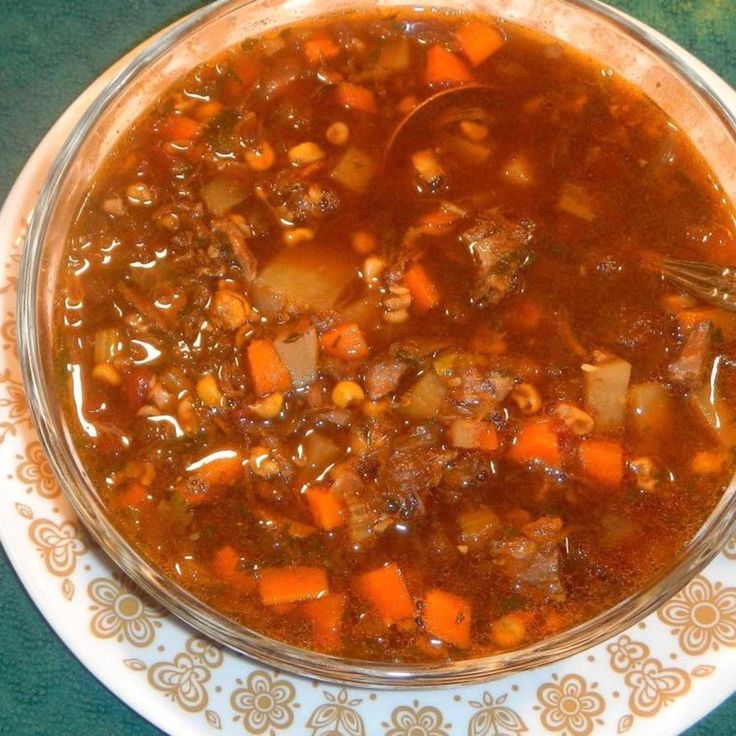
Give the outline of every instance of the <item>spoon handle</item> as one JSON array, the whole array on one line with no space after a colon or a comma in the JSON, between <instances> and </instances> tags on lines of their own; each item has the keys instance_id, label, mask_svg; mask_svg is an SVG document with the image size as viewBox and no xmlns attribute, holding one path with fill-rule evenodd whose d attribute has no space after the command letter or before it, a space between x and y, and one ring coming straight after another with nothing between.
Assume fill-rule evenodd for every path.
<instances>
[{"instance_id":1,"label":"spoon handle","mask_svg":"<svg viewBox=\"0 0 736 736\"><path fill-rule=\"evenodd\" d=\"M736 267L713 264L698 261L694 261L666 258L661 261L660 269L662 274L671 281L689 291L704 301L725 309L736 311Z\"/></svg>"}]
</instances>

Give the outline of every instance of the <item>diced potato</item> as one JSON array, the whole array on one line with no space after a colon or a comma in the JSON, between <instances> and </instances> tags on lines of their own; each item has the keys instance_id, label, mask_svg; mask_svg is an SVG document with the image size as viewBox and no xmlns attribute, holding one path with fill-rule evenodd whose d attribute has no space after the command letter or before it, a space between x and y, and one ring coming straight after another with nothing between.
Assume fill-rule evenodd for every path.
<instances>
[{"instance_id":1,"label":"diced potato","mask_svg":"<svg viewBox=\"0 0 736 736\"><path fill-rule=\"evenodd\" d=\"M734 415L727 402L718 390L714 390L708 382L687 394L691 405L702 418L720 442L726 447L736 447L736 423Z\"/></svg>"},{"instance_id":2,"label":"diced potato","mask_svg":"<svg viewBox=\"0 0 736 736\"><path fill-rule=\"evenodd\" d=\"M376 163L370 156L352 145L345 152L338 161L330 176L348 189L357 193L364 193L367 189L376 172Z\"/></svg>"},{"instance_id":3,"label":"diced potato","mask_svg":"<svg viewBox=\"0 0 736 736\"><path fill-rule=\"evenodd\" d=\"M672 398L665 386L655 382L647 382L633 385L629 388L628 404L628 422L638 435L643 438L660 436L670 425L672 418Z\"/></svg>"},{"instance_id":4,"label":"diced potato","mask_svg":"<svg viewBox=\"0 0 736 736\"><path fill-rule=\"evenodd\" d=\"M422 375L408 394L406 404L402 403L401 412L409 418L420 420L433 418L438 415L443 405L446 393L445 385L433 370Z\"/></svg>"},{"instance_id":5,"label":"diced potato","mask_svg":"<svg viewBox=\"0 0 736 736\"><path fill-rule=\"evenodd\" d=\"M252 294L255 306L267 316L276 315L283 311L294 313L305 311L325 311L334 307L349 286L354 273L354 267L348 261L338 258L325 258L323 250L307 242L298 249L284 249L265 266L254 282Z\"/></svg>"},{"instance_id":6,"label":"diced potato","mask_svg":"<svg viewBox=\"0 0 736 736\"><path fill-rule=\"evenodd\" d=\"M449 135L443 140L443 146L452 154L464 163L478 166L486 163L491 153L491 147L487 144L473 141L465 137Z\"/></svg>"},{"instance_id":7,"label":"diced potato","mask_svg":"<svg viewBox=\"0 0 736 736\"><path fill-rule=\"evenodd\" d=\"M313 479L322 474L327 467L335 462L340 453L338 446L329 438L317 432L313 432L308 435L303 444L303 451L306 464L301 473L302 479L308 481Z\"/></svg>"},{"instance_id":8,"label":"diced potato","mask_svg":"<svg viewBox=\"0 0 736 736\"><path fill-rule=\"evenodd\" d=\"M294 387L298 388L306 386L314 380L316 376L319 356L319 341L315 328L311 324L304 328L286 328L274 341L274 347L281 360L289 372Z\"/></svg>"},{"instance_id":9,"label":"diced potato","mask_svg":"<svg viewBox=\"0 0 736 736\"><path fill-rule=\"evenodd\" d=\"M220 216L239 203L246 199L248 191L242 181L223 175L217 175L202 187L201 195L209 211L216 216Z\"/></svg>"},{"instance_id":10,"label":"diced potato","mask_svg":"<svg viewBox=\"0 0 736 736\"><path fill-rule=\"evenodd\" d=\"M557 204L557 209L587 221L591 221L595 219L596 215L593 209L590 194L581 187L567 182L563 187L561 196Z\"/></svg>"},{"instance_id":11,"label":"diced potato","mask_svg":"<svg viewBox=\"0 0 736 736\"><path fill-rule=\"evenodd\" d=\"M595 429L600 432L616 431L622 428L626 412L628 389L631 372L631 364L621 358L613 358L597 365L583 364L584 395L586 407L593 417L595 424Z\"/></svg>"},{"instance_id":12,"label":"diced potato","mask_svg":"<svg viewBox=\"0 0 736 736\"><path fill-rule=\"evenodd\" d=\"M534 173L526 155L522 154L516 154L505 165L502 172L504 177L507 181L516 185L527 186L534 184Z\"/></svg>"},{"instance_id":13,"label":"diced potato","mask_svg":"<svg viewBox=\"0 0 736 736\"><path fill-rule=\"evenodd\" d=\"M409 67L411 60L411 52L409 40L405 37L401 37L387 42L383 47L377 61L377 66L388 71L395 72L400 72L405 70Z\"/></svg>"},{"instance_id":14,"label":"diced potato","mask_svg":"<svg viewBox=\"0 0 736 736\"><path fill-rule=\"evenodd\" d=\"M458 523L461 530L461 539L463 544L467 545L469 549L475 549L481 547L500 527L500 520L496 513L485 505L473 510L461 513L458 518Z\"/></svg>"}]
</instances>

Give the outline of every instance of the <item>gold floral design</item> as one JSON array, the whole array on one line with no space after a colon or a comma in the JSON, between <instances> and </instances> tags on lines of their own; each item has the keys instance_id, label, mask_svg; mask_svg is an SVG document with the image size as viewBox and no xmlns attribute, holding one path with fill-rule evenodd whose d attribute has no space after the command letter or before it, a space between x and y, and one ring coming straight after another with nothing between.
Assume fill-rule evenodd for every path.
<instances>
[{"instance_id":1,"label":"gold floral design","mask_svg":"<svg viewBox=\"0 0 736 736\"><path fill-rule=\"evenodd\" d=\"M688 691L690 687L690 679L686 672L678 668L664 668L658 659L650 658L625 674L625 683L633 690L629 699L629 705L632 713L645 717L650 717L656 714L660 709Z\"/></svg>"},{"instance_id":2,"label":"gold floral design","mask_svg":"<svg viewBox=\"0 0 736 736\"><path fill-rule=\"evenodd\" d=\"M29 536L40 552L46 567L51 574L64 577L72 573L75 569L77 558L87 552L88 547L81 537L77 525L71 521L63 521L59 525L50 520L41 518L33 521L29 528Z\"/></svg>"},{"instance_id":3,"label":"gold floral design","mask_svg":"<svg viewBox=\"0 0 736 736\"><path fill-rule=\"evenodd\" d=\"M733 535L730 539L726 544L723 551L724 556L732 560L736 560L736 535Z\"/></svg>"},{"instance_id":4,"label":"gold floral design","mask_svg":"<svg viewBox=\"0 0 736 736\"><path fill-rule=\"evenodd\" d=\"M0 338L2 342L3 349L12 351L16 358L18 357L17 346L17 338L15 317L13 313L8 311L5 321L0 326Z\"/></svg>"},{"instance_id":5,"label":"gold floral design","mask_svg":"<svg viewBox=\"0 0 736 736\"><path fill-rule=\"evenodd\" d=\"M236 681L242 686L232 692L230 700L232 708L239 714L235 716L236 721L242 718L245 733L258 735L265 733L273 734L277 730L287 729L293 723L296 691L291 681L273 676L265 671L257 670L250 673L245 684L240 680Z\"/></svg>"},{"instance_id":6,"label":"gold floral design","mask_svg":"<svg viewBox=\"0 0 736 736\"><path fill-rule=\"evenodd\" d=\"M720 582L713 584L702 575L697 577L659 609L658 616L664 623L673 627L672 632L678 635L679 644L683 651L694 656L702 654L711 648L717 652L720 645L732 647L736 645L736 588L732 587L723 588Z\"/></svg>"},{"instance_id":7,"label":"gold floral design","mask_svg":"<svg viewBox=\"0 0 736 736\"><path fill-rule=\"evenodd\" d=\"M185 646L186 650L195 660L208 667L213 669L221 666L224 660L224 656L221 647L210 640L198 637L192 637L187 640Z\"/></svg>"},{"instance_id":8,"label":"gold floral design","mask_svg":"<svg viewBox=\"0 0 736 736\"><path fill-rule=\"evenodd\" d=\"M6 415L5 421L0 421L0 444L8 436L15 436L21 426L31 427L31 422L26 401L21 382L12 377L9 370L0 371L0 387L2 391L0 395L0 411Z\"/></svg>"},{"instance_id":9,"label":"gold floral design","mask_svg":"<svg viewBox=\"0 0 736 736\"><path fill-rule=\"evenodd\" d=\"M630 637L626 635L622 635L618 640L608 645L607 650L611 656L611 667L616 672L625 672L630 669L638 662L645 659L649 654L649 647L645 644L640 642L632 641Z\"/></svg>"},{"instance_id":10,"label":"gold floral design","mask_svg":"<svg viewBox=\"0 0 736 736\"><path fill-rule=\"evenodd\" d=\"M605 702L602 696L594 691L595 684L589 687L585 679L577 674L567 674L560 679L555 675L551 676L554 681L546 683L538 688L537 697L541 705L540 719L544 727L550 731L564 733L573 736L587 736L592 733L596 725L602 725L603 721L597 717L605 711Z\"/></svg>"},{"instance_id":11,"label":"gold floral design","mask_svg":"<svg viewBox=\"0 0 736 736\"><path fill-rule=\"evenodd\" d=\"M190 712L202 711L210 701L205 685L210 680L211 674L209 668L200 663L189 652L181 652L176 655L173 661L160 661L152 665L148 671L148 682L154 688L163 693L185 711Z\"/></svg>"},{"instance_id":12,"label":"gold floral design","mask_svg":"<svg viewBox=\"0 0 736 736\"><path fill-rule=\"evenodd\" d=\"M391 723L382 723L386 731L386 736L449 736L448 732L449 724L445 724L443 715L435 706L426 706L420 707L418 701L414 700L412 706L397 706L390 715Z\"/></svg>"},{"instance_id":13,"label":"gold floral design","mask_svg":"<svg viewBox=\"0 0 736 736\"><path fill-rule=\"evenodd\" d=\"M112 578L98 578L89 583L88 593L94 604L89 609L95 612L90 625L91 631L97 638L115 638L121 643L124 639L135 647L146 647L154 640L156 629L162 625L159 619L165 616L165 612L141 593L134 590L128 581L116 575Z\"/></svg>"},{"instance_id":14,"label":"gold floral design","mask_svg":"<svg viewBox=\"0 0 736 736\"><path fill-rule=\"evenodd\" d=\"M354 708L363 701L359 698L350 699L346 688L341 688L337 695L325 690L324 695L327 702L317 707L306 723L306 727L312 730L311 736L351 736L365 736L365 726L362 718Z\"/></svg>"},{"instance_id":15,"label":"gold floral design","mask_svg":"<svg viewBox=\"0 0 736 736\"><path fill-rule=\"evenodd\" d=\"M478 709L471 718L468 728L468 736L517 736L528 731L525 723L517 713L506 705L507 695L501 695L496 701L489 692L484 692L481 701L468 701L472 707Z\"/></svg>"},{"instance_id":16,"label":"gold floral design","mask_svg":"<svg viewBox=\"0 0 736 736\"><path fill-rule=\"evenodd\" d=\"M54 475L39 442L34 440L25 446L25 457L16 469L16 475L21 482L30 486L40 496L44 498L55 498L60 492Z\"/></svg>"}]
</instances>

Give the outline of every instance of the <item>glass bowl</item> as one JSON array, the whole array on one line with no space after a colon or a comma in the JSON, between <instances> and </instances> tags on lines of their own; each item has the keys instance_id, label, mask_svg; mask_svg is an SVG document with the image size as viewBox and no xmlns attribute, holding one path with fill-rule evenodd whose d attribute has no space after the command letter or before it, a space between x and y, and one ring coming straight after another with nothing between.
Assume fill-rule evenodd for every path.
<instances>
[{"instance_id":1,"label":"glass bowl","mask_svg":"<svg viewBox=\"0 0 736 736\"><path fill-rule=\"evenodd\" d=\"M157 601L206 636L269 665L328 681L376 687L431 687L471 683L545 665L599 643L638 622L682 587L715 556L736 527L736 480L732 480L716 508L668 572L644 589L590 620L557 635L515 651L449 663L397 664L329 656L276 641L231 621L155 570L117 531L75 451L67 418L63 414L55 373L51 339L55 312L55 287L67 232L93 175L122 132L164 90L191 67L245 37L323 13L407 5L401 0L223 0L203 8L157 36L109 83L79 121L50 170L31 221L20 272L17 318L22 370L27 396L41 441L63 490L89 532L122 570ZM442 0L441 7L453 12L484 12L534 28L560 39L599 60L604 74L619 74L636 84L688 133L714 173L724 197L736 206L736 94L692 57L657 34L596 0ZM411 7L433 9L421 2Z\"/></svg>"}]
</instances>

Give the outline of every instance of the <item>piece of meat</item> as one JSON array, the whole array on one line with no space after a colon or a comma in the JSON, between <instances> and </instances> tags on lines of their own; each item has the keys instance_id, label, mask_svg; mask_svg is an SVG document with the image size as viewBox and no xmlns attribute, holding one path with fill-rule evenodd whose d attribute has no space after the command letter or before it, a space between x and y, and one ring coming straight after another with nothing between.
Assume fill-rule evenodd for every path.
<instances>
[{"instance_id":1,"label":"piece of meat","mask_svg":"<svg viewBox=\"0 0 736 736\"><path fill-rule=\"evenodd\" d=\"M409 441L393 448L385 463L381 465L377 480L387 501L388 510L404 518L411 518L424 512L424 498L429 490L438 486L441 482L445 467L458 454L450 451L443 451Z\"/></svg>"},{"instance_id":2,"label":"piece of meat","mask_svg":"<svg viewBox=\"0 0 736 736\"><path fill-rule=\"evenodd\" d=\"M214 232L222 234L229 244L235 258L241 270L245 283L249 284L254 280L257 274L257 261L252 251L247 243L245 235L235 223L226 218L220 218L212 221L211 225Z\"/></svg>"},{"instance_id":3,"label":"piece of meat","mask_svg":"<svg viewBox=\"0 0 736 736\"><path fill-rule=\"evenodd\" d=\"M501 569L512 581L517 591L524 596L558 601L565 600L565 591L560 576L560 558L558 545L563 536L563 521L557 517L542 517L525 525L522 530L523 535L501 540L495 540L491 543L490 554Z\"/></svg>"},{"instance_id":4,"label":"piece of meat","mask_svg":"<svg viewBox=\"0 0 736 736\"><path fill-rule=\"evenodd\" d=\"M515 381L513 377L500 371L484 371L474 366L465 366L454 376L456 385L451 388L449 392L450 399L456 403L467 408L483 404L498 403L503 401L513 388Z\"/></svg>"},{"instance_id":5,"label":"piece of meat","mask_svg":"<svg viewBox=\"0 0 736 736\"><path fill-rule=\"evenodd\" d=\"M535 225L529 220L510 221L494 210L482 214L470 228L460 234L460 241L466 246L476 265L476 276L471 292L475 301L484 304L496 304L515 286L518 273L531 259L531 246L535 231Z\"/></svg>"},{"instance_id":6,"label":"piece of meat","mask_svg":"<svg viewBox=\"0 0 736 736\"><path fill-rule=\"evenodd\" d=\"M340 204L339 198L333 189L315 182L305 182L301 173L292 169L285 169L280 171L270 180L265 195L269 204L280 219L296 224L303 224L310 220L317 219L336 211Z\"/></svg>"},{"instance_id":7,"label":"piece of meat","mask_svg":"<svg viewBox=\"0 0 736 736\"><path fill-rule=\"evenodd\" d=\"M366 368L364 378L364 383L368 397L372 400L378 400L395 391L409 366L403 361L397 358L384 356L370 360Z\"/></svg>"},{"instance_id":8,"label":"piece of meat","mask_svg":"<svg viewBox=\"0 0 736 736\"><path fill-rule=\"evenodd\" d=\"M407 338L394 343L389 347L389 353L393 356L400 359L412 362L420 362L429 358L440 351L452 345L452 341L448 338L436 337L416 337L414 338Z\"/></svg>"},{"instance_id":9,"label":"piece of meat","mask_svg":"<svg viewBox=\"0 0 736 736\"><path fill-rule=\"evenodd\" d=\"M695 387L701 383L705 370L712 340L712 330L710 322L701 322L694 327L688 336L677 360L670 364L668 371L670 378L675 382Z\"/></svg>"}]
</instances>

